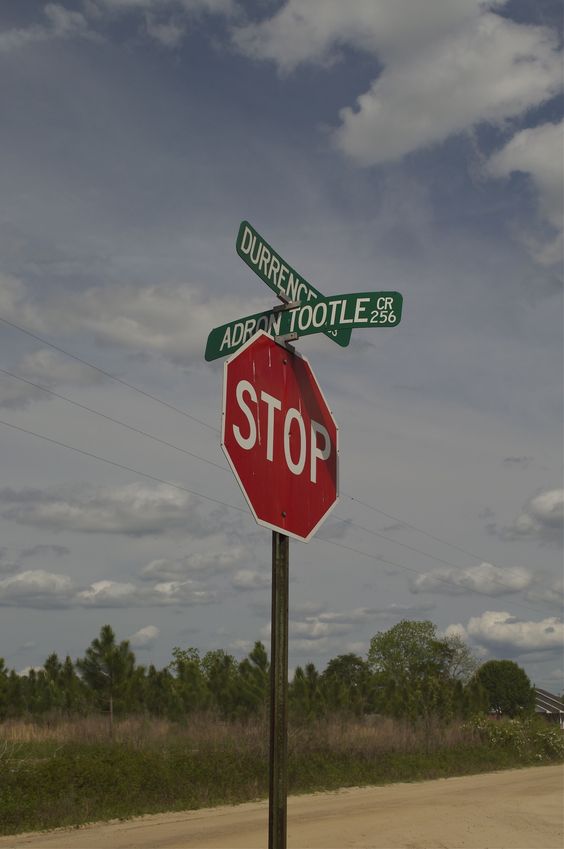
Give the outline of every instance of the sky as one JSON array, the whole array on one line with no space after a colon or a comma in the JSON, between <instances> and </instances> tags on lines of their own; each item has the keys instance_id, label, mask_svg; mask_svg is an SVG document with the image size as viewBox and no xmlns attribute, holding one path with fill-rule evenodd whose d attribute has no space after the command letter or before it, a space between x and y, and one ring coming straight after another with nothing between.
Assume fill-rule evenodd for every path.
<instances>
[{"instance_id":1,"label":"sky","mask_svg":"<svg viewBox=\"0 0 564 849\"><path fill-rule=\"evenodd\" d=\"M346 349L320 334L301 338L295 345L308 358L339 425L341 490L338 504L310 543L290 542L290 669L353 651L365 657L372 637L403 619L430 619L442 634L461 634L481 661L499 657L517 661L539 687L562 693L563 599L562 16L559 0L263 0L3 0L0 13L0 655L19 672L42 664L50 652L80 657L105 623L130 642L140 663L166 666L173 647L221 648L242 659L258 639L269 645L271 533L255 523L220 447L223 360L203 361L211 328L276 305L275 295L237 256L234 243L241 220L247 219L289 264L325 294L396 290L403 295L403 318L397 327L357 329Z\"/></svg>"}]
</instances>

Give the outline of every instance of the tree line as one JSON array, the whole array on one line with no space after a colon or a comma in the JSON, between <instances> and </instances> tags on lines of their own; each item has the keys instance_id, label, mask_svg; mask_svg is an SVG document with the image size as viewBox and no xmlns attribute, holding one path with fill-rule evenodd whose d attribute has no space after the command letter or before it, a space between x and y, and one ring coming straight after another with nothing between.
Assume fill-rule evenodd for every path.
<instances>
[{"instance_id":1,"label":"tree line","mask_svg":"<svg viewBox=\"0 0 564 849\"><path fill-rule=\"evenodd\" d=\"M82 716L99 710L108 714L111 728L115 716L141 714L181 721L196 711L207 711L225 719L243 719L266 714L269 696L269 659L264 645L259 640L241 662L220 648L201 655L197 648L173 648L171 662L163 668L139 664L127 640L118 642L111 626L105 624L80 659L62 658L52 652L41 667L22 675L8 669L0 657L0 720L25 717ZM479 666L467 645L458 636L440 637L432 621L403 621L386 631L379 632L372 638L366 659L352 652L331 658L322 672L312 663L297 667L289 686L289 710L294 721L306 721L337 713L358 717L369 714L381 714L417 723L437 719L447 721L489 711L512 716L534 710L534 690L525 672L511 660L493 660Z\"/></svg>"}]
</instances>

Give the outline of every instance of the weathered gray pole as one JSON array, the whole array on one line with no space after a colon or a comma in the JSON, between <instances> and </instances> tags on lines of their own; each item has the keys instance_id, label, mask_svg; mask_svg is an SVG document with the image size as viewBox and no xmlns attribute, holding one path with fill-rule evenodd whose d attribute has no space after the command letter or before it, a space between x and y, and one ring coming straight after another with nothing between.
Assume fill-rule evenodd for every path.
<instances>
[{"instance_id":1,"label":"weathered gray pole","mask_svg":"<svg viewBox=\"0 0 564 849\"><path fill-rule=\"evenodd\" d=\"M289 584L289 537L273 530L272 537L272 599L271 632L270 705L270 751L269 774L269 849L286 849L287 840L287 720L288 666L288 606Z\"/></svg>"}]
</instances>

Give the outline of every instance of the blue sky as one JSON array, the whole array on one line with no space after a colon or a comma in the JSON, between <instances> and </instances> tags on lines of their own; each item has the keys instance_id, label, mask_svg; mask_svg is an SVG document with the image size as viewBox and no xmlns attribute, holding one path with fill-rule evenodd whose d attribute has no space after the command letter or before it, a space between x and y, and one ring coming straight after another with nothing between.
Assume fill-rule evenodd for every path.
<instances>
[{"instance_id":1,"label":"blue sky","mask_svg":"<svg viewBox=\"0 0 564 849\"><path fill-rule=\"evenodd\" d=\"M358 0L346 4L331 0L79 0L47 3L7 0L0 10L0 99L3 121L0 167L0 356L0 440L0 652L16 670L41 664L50 651L79 656L106 621L135 646L141 662L167 663L173 646L222 647L242 657L257 638L268 642L270 534L254 524L219 447L222 366L202 358L211 327L274 305L272 294L236 257L235 239L240 220L248 219L288 262L325 294L396 289L405 297L402 323L390 332L356 331L347 350L314 335L300 340L340 425L342 498L312 543L291 545L290 666L312 660L321 668L330 657L352 650L364 655L372 635L404 618L430 618L443 631L461 633L481 658L515 658L540 686L562 690L562 24L560 4L549 0L487 3L476 0ZM130 468L118 468L40 438L50 438ZM160 439L161 443L94 414L93 410ZM144 391L144 395L88 366L86 362Z\"/></svg>"}]
</instances>

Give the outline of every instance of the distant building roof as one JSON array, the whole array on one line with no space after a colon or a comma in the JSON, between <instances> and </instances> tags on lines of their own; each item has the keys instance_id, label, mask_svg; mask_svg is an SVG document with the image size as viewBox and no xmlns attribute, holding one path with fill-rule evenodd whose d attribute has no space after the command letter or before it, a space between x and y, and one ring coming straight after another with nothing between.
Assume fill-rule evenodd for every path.
<instances>
[{"instance_id":1,"label":"distant building roof","mask_svg":"<svg viewBox=\"0 0 564 849\"><path fill-rule=\"evenodd\" d=\"M547 714L564 714L564 702L558 697L545 690L539 688L535 688L535 692L536 696L535 705L536 712Z\"/></svg>"}]
</instances>

